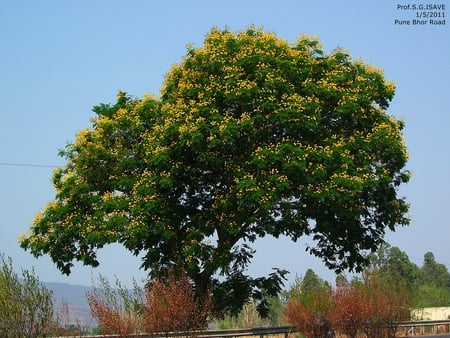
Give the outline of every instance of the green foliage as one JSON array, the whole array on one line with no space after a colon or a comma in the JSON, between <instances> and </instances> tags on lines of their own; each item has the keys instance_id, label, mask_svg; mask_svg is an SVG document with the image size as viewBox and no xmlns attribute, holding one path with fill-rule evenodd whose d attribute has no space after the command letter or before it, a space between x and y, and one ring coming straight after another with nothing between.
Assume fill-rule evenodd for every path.
<instances>
[{"instance_id":1,"label":"green foliage","mask_svg":"<svg viewBox=\"0 0 450 338\"><path fill-rule=\"evenodd\" d=\"M398 248L387 245L383 245L377 252L370 257L372 270L377 272L384 284L396 285L398 287L405 287L409 298L414 302L410 304L420 308L425 307L450 306L450 274L444 264L437 263L432 252L427 252L424 256L424 262L422 267L419 267L410 261L408 256Z\"/></svg>"},{"instance_id":2,"label":"green foliage","mask_svg":"<svg viewBox=\"0 0 450 338\"><path fill-rule=\"evenodd\" d=\"M31 338L38 337L47 332L53 313L53 304L52 295L50 291L40 284L39 279L35 276L34 271L22 270L20 277L13 269L11 258L7 258L2 254L0 257L0 336L14 338Z\"/></svg>"},{"instance_id":3,"label":"green foliage","mask_svg":"<svg viewBox=\"0 0 450 338\"><path fill-rule=\"evenodd\" d=\"M445 265L437 262L436 261L433 253L427 252L424 256L423 264L419 272L419 280L416 297L417 301L417 306L421 308L424 307L429 307L450 306L450 273Z\"/></svg>"},{"instance_id":4,"label":"green foliage","mask_svg":"<svg viewBox=\"0 0 450 338\"><path fill-rule=\"evenodd\" d=\"M293 45L271 33L251 27L245 31L234 33L227 30L212 29L207 35L202 47L190 48L184 58L167 73L160 100L149 96L136 100L120 92L114 105L100 104L93 109L96 115L90 128L80 131L75 138L60 154L68 161L52 175L57 196L35 218L29 233L21 239L21 246L36 256L48 254L62 272L69 274L74 261L94 266L98 265L96 250L110 243L119 242L134 254L143 256L142 267L158 278L178 269L186 273L201 294L212 288L217 303L236 311L252 298L258 301L258 309L264 313L266 306L262 294L275 295L280 291L286 271L277 269L268 277L251 278L244 273L253 256L252 242L263 236L286 236L294 241L304 235L311 235L317 243L307 250L323 260L327 266L338 271L349 269L359 270L367 263L366 252L375 250L383 241L385 230L408 224L406 201L397 197L397 188L410 177L403 168L408 159L401 132L404 124L385 112L394 94L394 84L385 80L381 70L351 58L339 49L326 54L316 37L301 36Z\"/></svg>"},{"instance_id":5,"label":"green foliage","mask_svg":"<svg viewBox=\"0 0 450 338\"><path fill-rule=\"evenodd\" d=\"M321 278L311 269L307 269L303 277L296 277L293 284L290 288L288 295L288 299L295 299L299 301L306 307L310 306L314 306L315 298L317 294L329 292L330 288L329 284Z\"/></svg>"},{"instance_id":6,"label":"green foliage","mask_svg":"<svg viewBox=\"0 0 450 338\"><path fill-rule=\"evenodd\" d=\"M281 326L286 325L284 313L285 308L287 300L286 297L288 292L284 291L277 297L270 297L268 300L268 314L266 319L270 326Z\"/></svg>"},{"instance_id":7,"label":"green foliage","mask_svg":"<svg viewBox=\"0 0 450 338\"><path fill-rule=\"evenodd\" d=\"M267 315L264 319L258 311L256 303L252 301L243 305L240 312L234 315L228 314L224 315L221 319L217 320L216 325L218 329L226 329L245 328L271 326L281 326L286 324L284 320L284 313L285 303L278 297L271 297L267 300L268 306L268 311Z\"/></svg>"},{"instance_id":8,"label":"green foliage","mask_svg":"<svg viewBox=\"0 0 450 338\"><path fill-rule=\"evenodd\" d=\"M305 294L314 292L321 291L327 288L328 285L326 281L325 281L321 278L311 269L307 269L301 283L301 293Z\"/></svg>"},{"instance_id":9,"label":"green foliage","mask_svg":"<svg viewBox=\"0 0 450 338\"><path fill-rule=\"evenodd\" d=\"M319 277L312 269L308 269L303 278L297 277L290 289L287 304L285 311L286 321L294 325L307 337L312 337L327 336L332 328L331 318L331 314L334 308L334 304L331 294L332 290L328 283Z\"/></svg>"},{"instance_id":10,"label":"green foliage","mask_svg":"<svg viewBox=\"0 0 450 338\"><path fill-rule=\"evenodd\" d=\"M417 292L417 308L438 307L443 307L450 306L450 288L441 287L431 284L423 284L418 287Z\"/></svg>"},{"instance_id":11,"label":"green foliage","mask_svg":"<svg viewBox=\"0 0 450 338\"><path fill-rule=\"evenodd\" d=\"M259 327L267 325L267 322L263 319L261 317L257 311L255 302L250 302L245 304L244 304L242 308L239 313L235 316L226 316L224 321L220 321L220 326L225 327L223 326L228 326L228 328L246 328Z\"/></svg>"},{"instance_id":12,"label":"green foliage","mask_svg":"<svg viewBox=\"0 0 450 338\"><path fill-rule=\"evenodd\" d=\"M408 293L409 297L414 298L417 292L417 288L420 284L420 270L418 266L411 262L407 254L396 247L392 247L385 243L377 252L376 254L371 255L371 269L377 273L385 284L402 285L404 284Z\"/></svg>"},{"instance_id":13,"label":"green foliage","mask_svg":"<svg viewBox=\"0 0 450 338\"><path fill-rule=\"evenodd\" d=\"M424 260L423 265L421 269L421 278L423 283L426 284L434 285L438 287L446 288L450 289L450 274L447 268L444 264L437 263L435 259L434 254L430 252L426 252L424 256Z\"/></svg>"}]
</instances>

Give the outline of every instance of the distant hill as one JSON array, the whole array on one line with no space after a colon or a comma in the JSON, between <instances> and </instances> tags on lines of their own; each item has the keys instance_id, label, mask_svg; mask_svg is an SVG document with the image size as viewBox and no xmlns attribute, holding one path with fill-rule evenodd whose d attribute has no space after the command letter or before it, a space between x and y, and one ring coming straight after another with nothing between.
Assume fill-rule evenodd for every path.
<instances>
[{"instance_id":1,"label":"distant hill","mask_svg":"<svg viewBox=\"0 0 450 338\"><path fill-rule=\"evenodd\" d=\"M96 321L91 315L89 306L85 295L93 288L87 286L67 284L68 283L47 282L43 282L43 285L52 292L55 306L54 308L55 314L61 313L62 304L67 304L69 309L69 321L73 324L80 323L83 325L87 325L91 328L97 325Z\"/></svg>"}]
</instances>

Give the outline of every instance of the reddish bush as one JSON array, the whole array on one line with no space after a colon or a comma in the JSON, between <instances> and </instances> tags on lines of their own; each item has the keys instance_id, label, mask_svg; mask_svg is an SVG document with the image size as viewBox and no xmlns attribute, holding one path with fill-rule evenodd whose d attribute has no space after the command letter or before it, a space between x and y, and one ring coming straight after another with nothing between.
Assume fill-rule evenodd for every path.
<instances>
[{"instance_id":1,"label":"reddish bush","mask_svg":"<svg viewBox=\"0 0 450 338\"><path fill-rule=\"evenodd\" d=\"M336 330L350 338L355 338L357 335L360 328L362 327L365 320L364 315L363 308L365 305L365 300L355 287L351 285L344 285L337 288L333 293L333 298L335 306L334 310L332 314L333 320Z\"/></svg>"},{"instance_id":2,"label":"reddish bush","mask_svg":"<svg viewBox=\"0 0 450 338\"><path fill-rule=\"evenodd\" d=\"M95 295L91 293L88 297L89 304L93 317L97 319L101 333L104 334L117 334L124 337L127 337L138 332L137 318L129 314L123 313L118 310L111 307L110 304L106 304Z\"/></svg>"},{"instance_id":3,"label":"reddish bush","mask_svg":"<svg viewBox=\"0 0 450 338\"><path fill-rule=\"evenodd\" d=\"M324 289L299 299L294 298L289 300L285 311L286 321L292 324L307 338L322 338L334 336L334 331L331 314L334 307L330 293Z\"/></svg>"},{"instance_id":4,"label":"reddish bush","mask_svg":"<svg viewBox=\"0 0 450 338\"><path fill-rule=\"evenodd\" d=\"M93 317L97 319L101 334L117 334L124 338L134 336L138 333L175 332L191 332L205 328L207 319L211 311L211 297L207 295L202 297L196 297L188 278L184 275L179 278L171 277L166 280L156 280L149 283L144 291L136 286L131 290L123 288L117 280L116 285L113 289L105 278L100 277L100 287L94 287L92 291L87 294L87 298Z\"/></svg>"},{"instance_id":5,"label":"reddish bush","mask_svg":"<svg viewBox=\"0 0 450 338\"><path fill-rule=\"evenodd\" d=\"M409 304L405 285L398 281L382 280L375 274L366 274L362 282L356 282L349 285L342 285L332 291L326 288L312 293L301 293L290 298L286 308L286 320L293 325L308 338L328 337L336 332L345 335L350 338L355 338L359 333L369 338L391 338L395 337L399 323L409 317Z\"/></svg>"},{"instance_id":6,"label":"reddish bush","mask_svg":"<svg viewBox=\"0 0 450 338\"><path fill-rule=\"evenodd\" d=\"M116 280L116 285L114 289L104 277L100 277L100 287L94 286L92 291L86 295L92 316L97 319L101 334L117 334L123 337L131 337L140 331L140 325L139 311L142 302L140 290L135 286L133 290L129 290L125 288Z\"/></svg>"},{"instance_id":7,"label":"reddish bush","mask_svg":"<svg viewBox=\"0 0 450 338\"><path fill-rule=\"evenodd\" d=\"M398 328L398 324L403 320L409 319L409 301L407 296L406 287L403 283L393 280L381 280L377 274L366 274L364 281L359 288L360 293L365 302L362 311L365 320L363 324L363 331L368 338L373 338L386 337L390 338L394 337Z\"/></svg>"},{"instance_id":8,"label":"reddish bush","mask_svg":"<svg viewBox=\"0 0 450 338\"><path fill-rule=\"evenodd\" d=\"M147 332L151 333L158 332L191 332L197 330L204 329L206 325L206 321L211 311L211 298L208 294L197 298L187 277L184 275L177 279L172 277L166 282L159 280L153 282L147 286L145 294L145 306L142 315L144 325L143 329Z\"/></svg>"}]
</instances>

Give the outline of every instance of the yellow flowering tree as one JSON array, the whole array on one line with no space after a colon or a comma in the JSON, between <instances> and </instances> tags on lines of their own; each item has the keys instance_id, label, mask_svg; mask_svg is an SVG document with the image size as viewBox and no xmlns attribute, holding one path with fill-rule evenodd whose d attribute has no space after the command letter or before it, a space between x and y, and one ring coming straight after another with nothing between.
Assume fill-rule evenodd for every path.
<instances>
[{"instance_id":1,"label":"yellow flowering tree","mask_svg":"<svg viewBox=\"0 0 450 338\"><path fill-rule=\"evenodd\" d=\"M295 241L302 236L311 235L315 242L308 249L311 254L321 257L328 267L337 271L359 269L367 263L367 252L374 251L383 241L385 230L408 224L406 201L397 196L398 187L410 178L405 168L407 153L402 134L403 123L388 114L387 109L394 94L394 84L386 81L381 70L360 61L354 61L341 49L326 54L316 37L302 36L293 44L259 28L249 27L246 31L234 32L214 28L207 34L203 47L188 47L186 56L167 73L160 98L146 97L135 99L121 92L115 105L97 105L91 128L80 131L75 140L61 153L68 163L54 172L55 199L36 216L29 233L21 239L21 246L36 255L49 254L62 272L69 273L74 260L97 266L96 250L109 243L119 242L132 252L143 256L143 268L160 277L170 271L184 271L193 282L198 292L214 291L216 305L223 309L237 309L249 298L279 291L285 271L276 269L269 277L253 278L244 274L254 252L250 246L257 238L286 236Z\"/></svg>"}]
</instances>

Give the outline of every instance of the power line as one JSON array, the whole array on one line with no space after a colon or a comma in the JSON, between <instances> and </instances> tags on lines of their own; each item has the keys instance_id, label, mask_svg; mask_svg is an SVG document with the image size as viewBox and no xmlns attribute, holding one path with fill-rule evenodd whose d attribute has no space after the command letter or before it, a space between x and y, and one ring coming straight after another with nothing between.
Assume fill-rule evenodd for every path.
<instances>
[{"instance_id":1,"label":"power line","mask_svg":"<svg viewBox=\"0 0 450 338\"><path fill-rule=\"evenodd\" d=\"M26 167L45 168L54 168L59 166L57 165L46 165L30 163L18 163L4 162L0 162L0 166L20 167Z\"/></svg>"}]
</instances>

